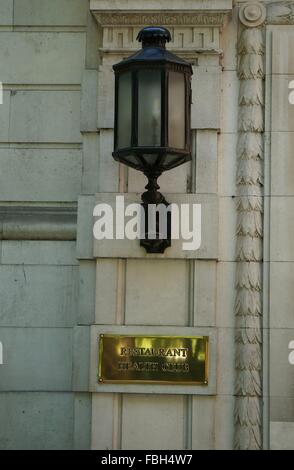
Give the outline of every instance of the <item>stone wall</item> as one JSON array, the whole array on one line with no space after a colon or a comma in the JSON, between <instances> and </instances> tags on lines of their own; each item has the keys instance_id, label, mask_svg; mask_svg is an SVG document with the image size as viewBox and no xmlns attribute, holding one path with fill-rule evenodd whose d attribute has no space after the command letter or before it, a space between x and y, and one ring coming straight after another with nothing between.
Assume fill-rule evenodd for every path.
<instances>
[{"instance_id":1,"label":"stone wall","mask_svg":"<svg viewBox=\"0 0 294 470\"><path fill-rule=\"evenodd\" d=\"M81 112L81 85L85 68L89 2L82 0L0 0L0 80L3 84L4 98L0 108L0 196L1 227L0 284L0 340L3 345L3 363L0 367L0 448L69 449L76 447L89 447L90 401L88 394L72 393L74 327L77 321L79 269L76 253L76 221L77 199L82 187L83 153L80 118Z\"/></svg>"}]
</instances>

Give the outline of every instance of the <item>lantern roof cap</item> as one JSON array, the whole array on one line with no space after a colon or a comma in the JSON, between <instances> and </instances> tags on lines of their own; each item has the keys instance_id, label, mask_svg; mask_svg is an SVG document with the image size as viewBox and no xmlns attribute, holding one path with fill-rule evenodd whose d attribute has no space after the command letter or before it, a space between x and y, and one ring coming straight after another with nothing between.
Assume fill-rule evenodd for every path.
<instances>
[{"instance_id":1,"label":"lantern roof cap","mask_svg":"<svg viewBox=\"0 0 294 470\"><path fill-rule=\"evenodd\" d=\"M146 27L140 31L137 37L138 41L142 43L142 49L136 52L132 55L112 67L115 71L133 65L143 65L143 63L153 65L165 65L169 63L179 65L188 68L191 74L193 73L191 64L169 51L165 49L165 43L171 40L170 32L166 28L160 27Z\"/></svg>"}]
</instances>

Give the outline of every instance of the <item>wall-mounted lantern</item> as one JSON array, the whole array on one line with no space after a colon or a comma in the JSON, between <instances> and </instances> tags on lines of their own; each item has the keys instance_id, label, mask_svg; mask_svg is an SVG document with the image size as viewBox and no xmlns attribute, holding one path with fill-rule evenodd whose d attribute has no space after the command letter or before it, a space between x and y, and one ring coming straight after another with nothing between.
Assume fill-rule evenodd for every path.
<instances>
[{"instance_id":1,"label":"wall-mounted lantern","mask_svg":"<svg viewBox=\"0 0 294 470\"><path fill-rule=\"evenodd\" d=\"M160 204L169 205L163 196L158 190L157 179L165 171L176 167L191 159L191 144L190 131L191 109L191 84L192 68L190 64L165 49L165 44L171 40L170 32L166 29L161 27L146 27L139 32L137 40L142 43L142 49L128 58L113 66L115 73L115 115L114 150L113 155L114 159L143 172L149 180L142 198L146 223L145 238L140 241L148 253L162 253L171 244L170 235L170 218L166 238L162 237L157 226L156 239L148 239L148 204Z\"/></svg>"}]
</instances>

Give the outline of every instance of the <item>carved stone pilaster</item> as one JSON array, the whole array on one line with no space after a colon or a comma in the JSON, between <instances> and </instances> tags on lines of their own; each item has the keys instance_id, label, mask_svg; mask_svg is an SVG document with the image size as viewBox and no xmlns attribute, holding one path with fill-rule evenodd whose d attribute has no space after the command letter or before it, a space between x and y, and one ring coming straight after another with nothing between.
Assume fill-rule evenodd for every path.
<instances>
[{"instance_id":1,"label":"carved stone pilaster","mask_svg":"<svg viewBox=\"0 0 294 470\"><path fill-rule=\"evenodd\" d=\"M264 66L263 62L264 50L264 41L262 27L266 17L266 11L264 5L257 1L251 2L241 5L239 12L240 24L240 31L238 43L238 73L240 82L239 105L239 132L237 152L238 161L236 182L237 188L237 242L236 259L237 263L236 282L236 301L235 305L236 323L236 331L235 342L236 346L235 417L235 449L262 449L262 443L262 278L262 266L263 210L263 141L264 119Z\"/></svg>"}]
</instances>

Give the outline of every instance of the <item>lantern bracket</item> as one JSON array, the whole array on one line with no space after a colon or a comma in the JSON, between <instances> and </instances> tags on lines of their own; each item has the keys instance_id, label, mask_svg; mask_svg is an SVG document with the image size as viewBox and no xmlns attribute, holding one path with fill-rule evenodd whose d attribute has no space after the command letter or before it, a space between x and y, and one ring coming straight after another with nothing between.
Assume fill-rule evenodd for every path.
<instances>
[{"instance_id":1,"label":"lantern bracket","mask_svg":"<svg viewBox=\"0 0 294 470\"><path fill-rule=\"evenodd\" d=\"M164 253L165 249L171 246L171 214L170 205L158 190L160 188L157 182L158 178L162 173L153 169L152 170L143 172L148 179L148 183L145 188L147 191L142 194L142 206L144 210L145 224L145 230L144 237L140 241L140 245L145 248L147 253ZM149 209L150 205L154 205L155 227L155 233L150 230L151 226L150 219L150 213ZM159 219L164 215L165 232L164 234L160 232L161 224ZM158 210L160 205L164 205L166 209L162 212Z\"/></svg>"}]
</instances>

